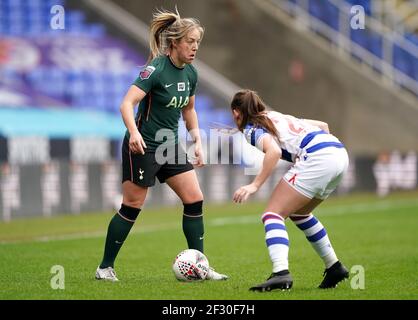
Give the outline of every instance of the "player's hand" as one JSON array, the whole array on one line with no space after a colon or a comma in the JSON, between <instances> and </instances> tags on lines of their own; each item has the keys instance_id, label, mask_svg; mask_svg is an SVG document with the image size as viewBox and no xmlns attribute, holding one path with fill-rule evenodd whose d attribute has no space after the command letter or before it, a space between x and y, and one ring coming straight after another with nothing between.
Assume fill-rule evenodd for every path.
<instances>
[{"instance_id":1,"label":"player's hand","mask_svg":"<svg viewBox=\"0 0 418 320\"><path fill-rule=\"evenodd\" d=\"M195 157L195 161L194 165L198 167L202 167L204 166L203 155L202 147L200 143L197 143L195 146L195 152L194 150Z\"/></svg>"},{"instance_id":2,"label":"player's hand","mask_svg":"<svg viewBox=\"0 0 418 320\"><path fill-rule=\"evenodd\" d=\"M253 184L249 184L241 187L234 193L233 200L236 203L242 203L246 201L250 195L255 193L258 191L258 187L257 186Z\"/></svg>"},{"instance_id":3,"label":"player's hand","mask_svg":"<svg viewBox=\"0 0 418 320\"><path fill-rule=\"evenodd\" d=\"M138 153L143 154L145 153L144 149L147 148L147 147L141 135L138 131L137 131L130 135L129 143L129 147L132 152L137 154Z\"/></svg>"}]
</instances>

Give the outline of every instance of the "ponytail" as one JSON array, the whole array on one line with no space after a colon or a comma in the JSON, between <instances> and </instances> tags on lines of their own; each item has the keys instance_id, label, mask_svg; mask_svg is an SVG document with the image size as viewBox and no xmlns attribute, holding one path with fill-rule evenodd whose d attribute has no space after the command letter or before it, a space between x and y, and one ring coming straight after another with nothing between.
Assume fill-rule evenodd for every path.
<instances>
[{"instance_id":1,"label":"ponytail","mask_svg":"<svg viewBox=\"0 0 418 320\"><path fill-rule=\"evenodd\" d=\"M176 13L171 12L163 10L157 10L157 12L153 14L153 19L151 23L150 30L150 41L149 39L150 53L148 59L147 64L153 59L157 56L165 54L168 48L167 37L163 33L171 27L176 21L181 19L176 7Z\"/></svg>"},{"instance_id":2,"label":"ponytail","mask_svg":"<svg viewBox=\"0 0 418 320\"><path fill-rule=\"evenodd\" d=\"M157 10L157 12L153 14L153 18L150 27L150 38L149 42L150 52L148 59L147 64L156 57L162 55L167 55L173 41L177 41L187 35L192 29L197 28L200 33L200 40L203 38L204 30L199 21L193 18L181 18L176 6L175 12L176 13L164 10Z\"/></svg>"}]
</instances>

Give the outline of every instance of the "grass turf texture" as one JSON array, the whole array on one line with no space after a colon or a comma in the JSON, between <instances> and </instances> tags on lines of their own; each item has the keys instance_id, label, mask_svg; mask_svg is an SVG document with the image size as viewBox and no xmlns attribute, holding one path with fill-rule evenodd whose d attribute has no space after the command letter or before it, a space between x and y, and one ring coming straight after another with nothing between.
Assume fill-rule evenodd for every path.
<instances>
[{"instance_id":1,"label":"grass turf texture","mask_svg":"<svg viewBox=\"0 0 418 320\"><path fill-rule=\"evenodd\" d=\"M230 275L230 280L221 282L209 281L193 283L178 282L172 273L171 265L176 254L187 247L181 228L181 207L169 208L145 208L120 252L115 265L120 282L112 283L94 280L94 272L103 255L104 239L108 223L113 213L66 215L45 219L41 218L24 219L0 224L0 299L140 299L147 300L202 299L222 300L261 299L418 299L417 255L418 239L418 192L394 194L384 199L379 199L372 195L357 195L331 198L319 207L315 213L327 230L338 256L349 269L354 265L362 265L365 271L365 290L355 290L350 287L351 279L357 273L350 273L350 280L342 283L336 289L326 290L316 289L322 279L323 265L302 233L290 221L286 222L290 240L290 268L294 281L293 289L288 292L275 291L267 293L250 292L248 288L265 280L271 272L271 266L264 240L264 230L260 218L264 207L263 203L249 203L242 205L206 205L205 210L205 252L212 266L221 272ZM53 276L50 272L52 265L62 265L65 269L65 290L51 290L50 281Z\"/></svg>"}]
</instances>

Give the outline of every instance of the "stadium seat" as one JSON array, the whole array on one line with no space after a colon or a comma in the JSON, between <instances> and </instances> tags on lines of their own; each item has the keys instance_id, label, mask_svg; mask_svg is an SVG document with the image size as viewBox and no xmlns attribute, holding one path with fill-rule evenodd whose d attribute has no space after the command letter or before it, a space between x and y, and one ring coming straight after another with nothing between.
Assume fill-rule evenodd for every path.
<instances>
[{"instance_id":1,"label":"stadium seat","mask_svg":"<svg viewBox=\"0 0 418 320\"><path fill-rule=\"evenodd\" d=\"M327 0L309 0L309 13L328 25L335 30L339 30L339 19L338 8L336 8L334 4Z\"/></svg>"},{"instance_id":2,"label":"stadium seat","mask_svg":"<svg viewBox=\"0 0 418 320\"><path fill-rule=\"evenodd\" d=\"M410 77L413 78L415 77L415 67L417 64L417 58L413 57L407 52L399 46L395 45L394 48L394 67L401 71Z\"/></svg>"},{"instance_id":3,"label":"stadium seat","mask_svg":"<svg viewBox=\"0 0 418 320\"><path fill-rule=\"evenodd\" d=\"M354 30L352 29L350 34L351 40L379 58L383 58L383 42L382 37L377 34L373 34L373 33L366 29L362 30L363 29Z\"/></svg>"},{"instance_id":4,"label":"stadium seat","mask_svg":"<svg viewBox=\"0 0 418 320\"><path fill-rule=\"evenodd\" d=\"M209 110L213 108L213 102L211 98L209 96L205 95L197 95L195 100L196 108L198 111Z\"/></svg>"}]
</instances>

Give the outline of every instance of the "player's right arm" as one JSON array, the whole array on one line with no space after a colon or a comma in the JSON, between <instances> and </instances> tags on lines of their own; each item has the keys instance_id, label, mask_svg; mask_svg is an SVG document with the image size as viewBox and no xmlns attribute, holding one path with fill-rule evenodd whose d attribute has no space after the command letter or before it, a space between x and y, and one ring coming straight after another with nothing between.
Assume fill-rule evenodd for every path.
<instances>
[{"instance_id":1,"label":"player's right arm","mask_svg":"<svg viewBox=\"0 0 418 320\"><path fill-rule=\"evenodd\" d=\"M263 165L259 173L255 178L252 184L253 184L259 189L264 183L271 174L282 155L282 151L275 140L271 134L264 134L259 140L258 144L264 153Z\"/></svg>"},{"instance_id":2,"label":"player's right arm","mask_svg":"<svg viewBox=\"0 0 418 320\"><path fill-rule=\"evenodd\" d=\"M280 148L275 140L272 135L268 133L265 133L261 136L260 136L256 144L259 149L265 153L262 167L260 171L255 178L251 184L240 187L234 194L233 201L237 203L242 203L246 201L250 195L256 193L271 174L280 158L281 158L282 152Z\"/></svg>"},{"instance_id":3,"label":"player's right arm","mask_svg":"<svg viewBox=\"0 0 418 320\"><path fill-rule=\"evenodd\" d=\"M139 103L146 95L146 93L135 85L132 85L124 97L120 107L120 111L122 115L123 120L128 131L130 135L129 143L129 147L132 152L144 154L144 149L147 147L136 125L134 115L134 109Z\"/></svg>"}]
</instances>

